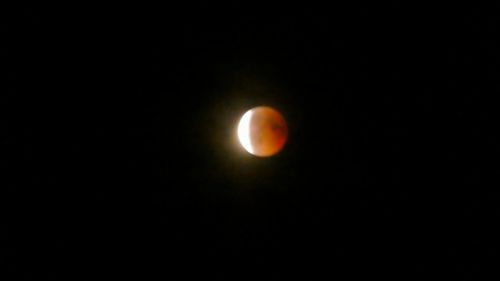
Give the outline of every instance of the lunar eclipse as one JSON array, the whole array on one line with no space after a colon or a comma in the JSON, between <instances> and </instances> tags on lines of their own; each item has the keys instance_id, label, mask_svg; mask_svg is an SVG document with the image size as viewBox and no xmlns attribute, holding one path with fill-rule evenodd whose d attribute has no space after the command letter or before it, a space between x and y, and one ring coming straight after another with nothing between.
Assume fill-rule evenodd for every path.
<instances>
[{"instance_id":1,"label":"lunar eclipse","mask_svg":"<svg viewBox=\"0 0 500 281\"><path fill-rule=\"evenodd\" d=\"M253 155L261 157L268 157L276 154L282 150L288 138L288 130L284 117L276 110L267 106L260 106L248 110L241 118L239 122L237 132L240 143L246 151Z\"/></svg>"}]
</instances>

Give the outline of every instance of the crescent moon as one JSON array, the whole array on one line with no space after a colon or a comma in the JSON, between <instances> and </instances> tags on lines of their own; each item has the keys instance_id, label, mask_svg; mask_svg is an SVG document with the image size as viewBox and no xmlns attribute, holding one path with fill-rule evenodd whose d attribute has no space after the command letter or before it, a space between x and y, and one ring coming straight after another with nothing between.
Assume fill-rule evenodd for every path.
<instances>
[{"instance_id":1,"label":"crescent moon","mask_svg":"<svg viewBox=\"0 0 500 281\"><path fill-rule=\"evenodd\" d=\"M252 110L249 110L244 114L240 120L237 131L238 137L241 144L244 148L247 151L252 154L253 154L254 151L252 145L250 135L250 127L252 114Z\"/></svg>"}]
</instances>

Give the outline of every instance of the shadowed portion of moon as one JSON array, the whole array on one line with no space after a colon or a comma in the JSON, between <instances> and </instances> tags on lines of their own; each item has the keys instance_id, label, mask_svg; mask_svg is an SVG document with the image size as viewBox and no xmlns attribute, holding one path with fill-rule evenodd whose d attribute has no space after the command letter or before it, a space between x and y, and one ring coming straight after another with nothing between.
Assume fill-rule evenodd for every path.
<instances>
[{"instance_id":1,"label":"shadowed portion of moon","mask_svg":"<svg viewBox=\"0 0 500 281\"><path fill-rule=\"evenodd\" d=\"M264 157L271 156L279 152L285 144L288 136L288 129L285 121L282 115L273 108L265 106L262 106L251 109L251 118L249 126L249 135L252 151L248 151L257 156Z\"/></svg>"}]
</instances>

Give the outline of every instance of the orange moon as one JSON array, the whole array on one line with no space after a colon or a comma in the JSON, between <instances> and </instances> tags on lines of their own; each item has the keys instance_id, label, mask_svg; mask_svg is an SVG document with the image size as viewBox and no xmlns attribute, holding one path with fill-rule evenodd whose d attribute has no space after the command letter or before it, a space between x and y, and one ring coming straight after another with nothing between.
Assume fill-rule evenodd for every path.
<instances>
[{"instance_id":1,"label":"orange moon","mask_svg":"<svg viewBox=\"0 0 500 281\"><path fill-rule=\"evenodd\" d=\"M239 122L237 131L239 140L244 149L248 152L256 156L262 157L266 157L274 155L280 151L285 144L288 137L288 130L284 117L276 110L267 106L260 106L248 110L241 118Z\"/></svg>"}]
</instances>

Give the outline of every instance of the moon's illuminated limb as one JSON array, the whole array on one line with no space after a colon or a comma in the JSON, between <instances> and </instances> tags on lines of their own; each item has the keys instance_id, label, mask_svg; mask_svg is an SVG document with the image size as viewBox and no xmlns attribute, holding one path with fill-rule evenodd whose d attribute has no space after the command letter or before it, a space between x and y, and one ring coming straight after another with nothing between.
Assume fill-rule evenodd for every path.
<instances>
[{"instance_id":1,"label":"moon's illuminated limb","mask_svg":"<svg viewBox=\"0 0 500 281\"><path fill-rule=\"evenodd\" d=\"M244 148L247 151L252 154L254 153L251 141L250 131L250 127L252 115L252 110L248 110L242 117L239 123L237 132L239 140L241 144Z\"/></svg>"}]
</instances>

